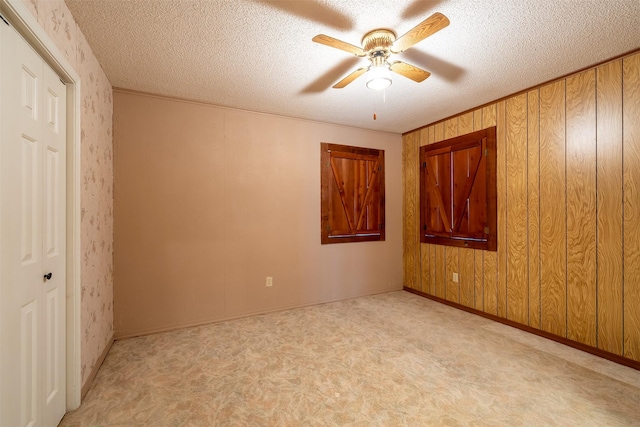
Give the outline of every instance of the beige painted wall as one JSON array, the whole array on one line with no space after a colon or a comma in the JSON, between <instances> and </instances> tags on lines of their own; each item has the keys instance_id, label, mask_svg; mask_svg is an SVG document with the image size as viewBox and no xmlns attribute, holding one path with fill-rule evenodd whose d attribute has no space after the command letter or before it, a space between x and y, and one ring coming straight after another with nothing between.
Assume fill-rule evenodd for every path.
<instances>
[{"instance_id":1,"label":"beige painted wall","mask_svg":"<svg viewBox=\"0 0 640 427\"><path fill-rule=\"evenodd\" d=\"M24 3L40 25L80 76L81 80L81 202L81 371L83 387L86 383L113 336L113 259L112 255L113 223L112 114L113 110L111 85L83 34L63 0L24 0Z\"/></svg>"},{"instance_id":2,"label":"beige painted wall","mask_svg":"<svg viewBox=\"0 0 640 427\"><path fill-rule=\"evenodd\" d=\"M402 285L401 135L377 132L218 107L114 90L114 225L114 313L116 337L130 336L275 310L401 289ZM320 142L326 142L384 149L386 158L386 241L320 245ZM273 287L265 288L265 276L273 276Z\"/></svg>"}]
</instances>

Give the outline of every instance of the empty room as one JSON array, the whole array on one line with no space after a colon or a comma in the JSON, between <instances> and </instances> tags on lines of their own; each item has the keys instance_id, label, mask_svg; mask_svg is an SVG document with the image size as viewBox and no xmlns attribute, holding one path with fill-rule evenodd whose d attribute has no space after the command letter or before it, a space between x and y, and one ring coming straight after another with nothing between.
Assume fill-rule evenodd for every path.
<instances>
[{"instance_id":1,"label":"empty room","mask_svg":"<svg viewBox=\"0 0 640 427\"><path fill-rule=\"evenodd\" d=\"M0 0L0 426L423 426L640 425L640 3L636 0L368 0Z\"/></svg>"}]
</instances>

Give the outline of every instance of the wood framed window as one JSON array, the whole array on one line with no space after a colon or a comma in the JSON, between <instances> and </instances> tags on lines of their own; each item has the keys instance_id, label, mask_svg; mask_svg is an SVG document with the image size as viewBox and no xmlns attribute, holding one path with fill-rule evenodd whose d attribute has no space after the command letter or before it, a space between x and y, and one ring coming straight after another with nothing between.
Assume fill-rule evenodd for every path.
<instances>
[{"instance_id":1,"label":"wood framed window","mask_svg":"<svg viewBox=\"0 0 640 427\"><path fill-rule=\"evenodd\" d=\"M385 205L384 150L372 149L325 143L321 143L321 243L326 244L348 242L385 241Z\"/></svg>"},{"instance_id":2,"label":"wood framed window","mask_svg":"<svg viewBox=\"0 0 640 427\"><path fill-rule=\"evenodd\" d=\"M496 128L493 127L419 148L420 150L421 242L489 250L494 252L497 247L497 204L496 173Z\"/></svg>"}]
</instances>

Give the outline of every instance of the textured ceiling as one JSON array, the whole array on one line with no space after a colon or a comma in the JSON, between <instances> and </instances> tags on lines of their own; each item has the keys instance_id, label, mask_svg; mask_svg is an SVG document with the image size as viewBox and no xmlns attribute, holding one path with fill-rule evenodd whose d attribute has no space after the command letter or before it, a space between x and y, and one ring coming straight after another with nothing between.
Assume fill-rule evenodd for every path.
<instances>
[{"instance_id":1,"label":"textured ceiling","mask_svg":"<svg viewBox=\"0 0 640 427\"><path fill-rule=\"evenodd\" d=\"M417 1L383 0L302 0L284 1L262 0L130 0L65 0L103 67L113 86L249 110L372 129L401 133L625 53L640 47L640 0L448 0ZM436 11L444 14L452 21L449 26L394 58L431 71L432 76L420 84L394 74L393 85L381 93L365 88L366 77L361 77L343 89L331 89L332 85L357 68L368 65L368 60L310 41L315 35L323 33L358 46L364 33L377 28L391 28L400 36Z\"/></svg>"}]
</instances>

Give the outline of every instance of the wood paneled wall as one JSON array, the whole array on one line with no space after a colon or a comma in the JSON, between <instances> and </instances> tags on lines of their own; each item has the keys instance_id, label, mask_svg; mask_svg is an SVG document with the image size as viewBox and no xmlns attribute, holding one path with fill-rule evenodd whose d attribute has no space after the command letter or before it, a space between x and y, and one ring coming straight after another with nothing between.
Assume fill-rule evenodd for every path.
<instances>
[{"instance_id":1,"label":"wood paneled wall","mask_svg":"<svg viewBox=\"0 0 640 427\"><path fill-rule=\"evenodd\" d=\"M404 286L633 360L640 361L640 53L635 53L477 109L405 134L403 138L404 212ZM419 243L419 146L497 125L498 252L439 246ZM453 282L453 272L458 273L459 281Z\"/></svg>"}]
</instances>

